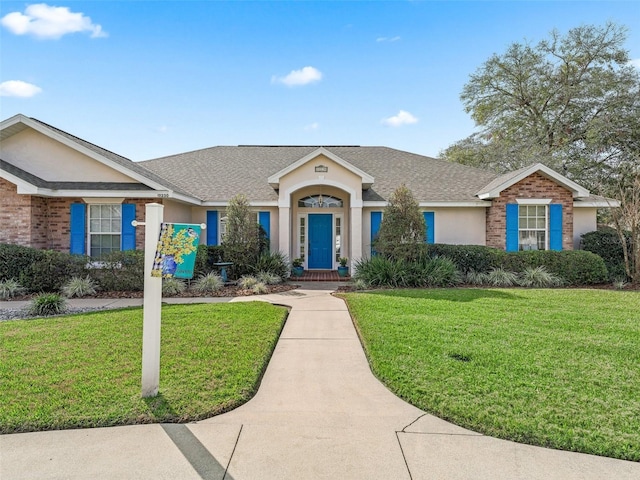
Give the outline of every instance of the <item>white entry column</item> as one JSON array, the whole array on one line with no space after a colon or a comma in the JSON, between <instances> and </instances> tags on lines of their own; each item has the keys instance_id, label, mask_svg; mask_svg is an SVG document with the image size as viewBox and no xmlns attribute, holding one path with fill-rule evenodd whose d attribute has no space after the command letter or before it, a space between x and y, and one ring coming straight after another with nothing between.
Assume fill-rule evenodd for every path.
<instances>
[{"instance_id":1,"label":"white entry column","mask_svg":"<svg viewBox=\"0 0 640 480\"><path fill-rule=\"evenodd\" d=\"M355 262L362 258L362 201L356 201L352 200L352 205L350 209L350 245L351 251L350 264L352 275L355 271Z\"/></svg>"},{"instance_id":2,"label":"white entry column","mask_svg":"<svg viewBox=\"0 0 640 480\"><path fill-rule=\"evenodd\" d=\"M291 249L291 227L290 212L290 208L287 204L287 206L279 206L279 251L284 253L288 256L290 260L293 260Z\"/></svg>"}]
</instances>

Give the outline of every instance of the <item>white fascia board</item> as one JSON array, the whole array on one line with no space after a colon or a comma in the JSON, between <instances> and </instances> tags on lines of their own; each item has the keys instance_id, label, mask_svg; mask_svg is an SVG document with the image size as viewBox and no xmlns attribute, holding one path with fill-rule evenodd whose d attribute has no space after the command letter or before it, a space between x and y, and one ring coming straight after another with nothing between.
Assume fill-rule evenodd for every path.
<instances>
[{"instance_id":1,"label":"white fascia board","mask_svg":"<svg viewBox=\"0 0 640 480\"><path fill-rule=\"evenodd\" d=\"M588 197L590 193L588 190L539 162L516 175L488 192L483 193L477 196L482 200L495 198L499 197L500 193L507 188L517 183L536 172L540 172L546 177L564 187L572 191L574 198Z\"/></svg>"},{"instance_id":2,"label":"white fascia board","mask_svg":"<svg viewBox=\"0 0 640 480\"><path fill-rule=\"evenodd\" d=\"M487 208L491 206L491 203L486 201L458 201L454 202L442 201L431 201L427 202L418 202L419 207L444 208L476 207ZM384 208L390 204L386 201L364 201L363 204L364 208Z\"/></svg>"},{"instance_id":3,"label":"white fascia board","mask_svg":"<svg viewBox=\"0 0 640 480\"><path fill-rule=\"evenodd\" d=\"M166 187L151 180L145 176L131 170L77 143L39 123L35 122L29 118L21 115L20 121L26 125L42 134L59 142L103 164L148 186L157 190L166 190Z\"/></svg>"},{"instance_id":4,"label":"white fascia board","mask_svg":"<svg viewBox=\"0 0 640 480\"><path fill-rule=\"evenodd\" d=\"M620 202L612 199L610 200L577 201L573 203L573 208L614 208L620 206Z\"/></svg>"},{"instance_id":5,"label":"white fascia board","mask_svg":"<svg viewBox=\"0 0 640 480\"><path fill-rule=\"evenodd\" d=\"M57 190L45 188L39 188L36 195L51 197L64 197L111 198L117 198L121 197L130 198L170 198L170 191L154 191L144 190L140 191L132 190L111 190L107 191L101 190L67 190L63 189Z\"/></svg>"},{"instance_id":6,"label":"white fascia board","mask_svg":"<svg viewBox=\"0 0 640 480\"><path fill-rule=\"evenodd\" d=\"M363 188L366 189L370 187L374 182L374 177L358 168L322 147L321 147L305 156L268 178L268 183L274 188L278 188L280 180L280 178L295 170L305 164L321 155L325 156L358 176L362 179Z\"/></svg>"},{"instance_id":7,"label":"white fascia board","mask_svg":"<svg viewBox=\"0 0 640 480\"><path fill-rule=\"evenodd\" d=\"M278 201L273 200L271 201L250 201L249 204L252 207L278 207ZM206 201L201 203L201 206L208 207L226 207L229 205L229 201Z\"/></svg>"},{"instance_id":8,"label":"white fascia board","mask_svg":"<svg viewBox=\"0 0 640 480\"><path fill-rule=\"evenodd\" d=\"M442 201L434 201L430 202L419 202L419 207L434 207L451 208L470 207L474 207L487 208L491 206L491 202L483 201L456 201L452 202Z\"/></svg>"},{"instance_id":9,"label":"white fascia board","mask_svg":"<svg viewBox=\"0 0 640 480\"><path fill-rule=\"evenodd\" d=\"M522 205L546 205L551 204L552 200L553 199L525 198L517 198L515 203Z\"/></svg>"}]
</instances>

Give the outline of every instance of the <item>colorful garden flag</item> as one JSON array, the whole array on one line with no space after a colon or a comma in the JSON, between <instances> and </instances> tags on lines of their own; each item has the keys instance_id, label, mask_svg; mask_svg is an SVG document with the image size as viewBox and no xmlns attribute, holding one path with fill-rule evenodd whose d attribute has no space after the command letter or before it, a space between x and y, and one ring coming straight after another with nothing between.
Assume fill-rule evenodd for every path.
<instances>
[{"instance_id":1,"label":"colorful garden flag","mask_svg":"<svg viewBox=\"0 0 640 480\"><path fill-rule=\"evenodd\" d=\"M184 224L162 223L155 257L151 275L155 277L171 278L170 277L189 279L193 277L196 255L202 225Z\"/></svg>"}]
</instances>

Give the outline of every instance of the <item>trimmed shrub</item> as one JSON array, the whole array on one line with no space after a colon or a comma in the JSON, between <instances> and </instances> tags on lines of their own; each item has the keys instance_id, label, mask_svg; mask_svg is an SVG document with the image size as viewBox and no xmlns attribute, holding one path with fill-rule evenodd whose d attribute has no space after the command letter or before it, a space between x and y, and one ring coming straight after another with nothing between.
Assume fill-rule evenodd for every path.
<instances>
[{"instance_id":1,"label":"trimmed shrub","mask_svg":"<svg viewBox=\"0 0 640 480\"><path fill-rule=\"evenodd\" d=\"M289 277L290 269L287 255L282 252L275 251L273 252L263 252L258 258L253 268L254 273L266 272L278 276L281 280Z\"/></svg>"},{"instance_id":2,"label":"trimmed shrub","mask_svg":"<svg viewBox=\"0 0 640 480\"><path fill-rule=\"evenodd\" d=\"M552 273L548 272L544 266L541 266L533 268L528 268L519 275L518 282L522 287L547 288L560 286L564 283L563 279Z\"/></svg>"},{"instance_id":3,"label":"trimmed shrub","mask_svg":"<svg viewBox=\"0 0 640 480\"><path fill-rule=\"evenodd\" d=\"M218 291L225 285L220 275L212 272L205 275L200 276L194 283L192 288L196 291L200 293L212 293Z\"/></svg>"},{"instance_id":4,"label":"trimmed shrub","mask_svg":"<svg viewBox=\"0 0 640 480\"><path fill-rule=\"evenodd\" d=\"M357 290L365 290L369 288L369 285L362 279L357 279L353 281L353 287Z\"/></svg>"},{"instance_id":5,"label":"trimmed shrub","mask_svg":"<svg viewBox=\"0 0 640 480\"><path fill-rule=\"evenodd\" d=\"M162 295L168 297L176 295L183 293L186 289L186 284L183 280L172 277L167 278L162 278Z\"/></svg>"},{"instance_id":6,"label":"trimmed shrub","mask_svg":"<svg viewBox=\"0 0 640 480\"><path fill-rule=\"evenodd\" d=\"M430 256L443 256L452 260L460 271L465 274L471 271L482 273L486 273L493 269L501 266L505 253L504 251L491 247L475 245L459 245L437 244L431 244L426 248Z\"/></svg>"},{"instance_id":7,"label":"trimmed shrub","mask_svg":"<svg viewBox=\"0 0 640 480\"><path fill-rule=\"evenodd\" d=\"M406 269L403 261L396 261L381 255L374 255L372 258L356 261L356 272L354 276L354 280L361 280L371 286L382 286L397 287L406 285Z\"/></svg>"},{"instance_id":8,"label":"trimmed shrub","mask_svg":"<svg viewBox=\"0 0 640 480\"><path fill-rule=\"evenodd\" d=\"M30 304L28 311L30 315L39 316L47 316L60 314L66 312L66 301L59 293L46 293L45 294L41 294L33 298Z\"/></svg>"},{"instance_id":9,"label":"trimmed shrub","mask_svg":"<svg viewBox=\"0 0 640 480\"><path fill-rule=\"evenodd\" d=\"M425 255L413 261L408 261L400 259L396 260L377 255L371 258L356 262L356 273L353 280L372 286L395 287L437 287L452 286L460 283L461 276L459 271L450 259L443 257L430 258Z\"/></svg>"},{"instance_id":10,"label":"trimmed shrub","mask_svg":"<svg viewBox=\"0 0 640 480\"><path fill-rule=\"evenodd\" d=\"M267 285L275 285L281 283L282 281L281 277L280 277L269 272L259 272L256 276L256 277L258 281Z\"/></svg>"},{"instance_id":11,"label":"trimmed shrub","mask_svg":"<svg viewBox=\"0 0 640 480\"><path fill-rule=\"evenodd\" d=\"M226 232L222 244L225 260L234 263L229 269L233 279L251 272L260 254L259 226L256 220L256 213L252 212L248 198L244 194L239 194L230 199L226 212L227 221L226 226Z\"/></svg>"},{"instance_id":12,"label":"trimmed shrub","mask_svg":"<svg viewBox=\"0 0 640 480\"><path fill-rule=\"evenodd\" d=\"M0 244L0 280L19 279L21 273L28 269L31 265L39 260L42 256L43 251L29 247L9 244Z\"/></svg>"},{"instance_id":13,"label":"trimmed shrub","mask_svg":"<svg viewBox=\"0 0 640 480\"><path fill-rule=\"evenodd\" d=\"M244 289L251 289L258 283L259 283L257 278L253 276L247 275L242 277L241 277L238 282L239 285Z\"/></svg>"},{"instance_id":14,"label":"trimmed shrub","mask_svg":"<svg viewBox=\"0 0 640 480\"><path fill-rule=\"evenodd\" d=\"M385 208L377 237L373 242L373 248L381 255L397 260L414 260L420 257L425 251L426 227L423 215L420 211L418 203L410 189L403 185L395 190L389 199L389 205Z\"/></svg>"},{"instance_id":15,"label":"trimmed shrub","mask_svg":"<svg viewBox=\"0 0 640 480\"><path fill-rule=\"evenodd\" d=\"M25 290L16 279L7 279L5 280L0 280L0 300L7 300L23 293Z\"/></svg>"},{"instance_id":16,"label":"trimmed shrub","mask_svg":"<svg viewBox=\"0 0 640 480\"><path fill-rule=\"evenodd\" d=\"M536 251L506 252L502 264L502 268L509 271L518 273L523 272L528 268L545 267L547 271L565 280L568 285L589 285L606 283L609 277L604 261L601 257L591 252L580 250L574 251Z\"/></svg>"},{"instance_id":17,"label":"trimmed shrub","mask_svg":"<svg viewBox=\"0 0 640 480\"><path fill-rule=\"evenodd\" d=\"M268 290L265 284L261 282L257 282L251 289L254 294L264 294L268 293Z\"/></svg>"},{"instance_id":18,"label":"trimmed shrub","mask_svg":"<svg viewBox=\"0 0 640 480\"><path fill-rule=\"evenodd\" d=\"M488 274L483 272L478 272L474 270L469 270L465 275L465 282L470 285L475 285L480 286L488 284L488 277L487 279Z\"/></svg>"},{"instance_id":19,"label":"trimmed shrub","mask_svg":"<svg viewBox=\"0 0 640 480\"><path fill-rule=\"evenodd\" d=\"M623 247L618 234L615 229L608 227L599 230L586 233L581 236L581 249L589 251L598 255L603 259L607 268L611 280L622 278L626 278L626 273L625 269ZM632 244L630 232L626 232L625 236L627 243L629 252L632 251L631 244Z\"/></svg>"},{"instance_id":20,"label":"trimmed shrub","mask_svg":"<svg viewBox=\"0 0 640 480\"><path fill-rule=\"evenodd\" d=\"M92 295L96 293L95 284L93 280L87 275L86 277L72 277L62 288L62 292L64 296L68 298L77 297L83 297L88 295Z\"/></svg>"},{"instance_id":21,"label":"trimmed shrub","mask_svg":"<svg viewBox=\"0 0 640 480\"><path fill-rule=\"evenodd\" d=\"M99 264L89 270L89 274L102 290L111 291L142 291L144 287L144 252L139 250L128 250L130 251L113 252L105 257Z\"/></svg>"},{"instance_id":22,"label":"trimmed shrub","mask_svg":"<svg viewBox=\"0 0 640 480\"><path fill-rule=\"evenodd\" d=\"M75 276L82 276L85 272L87 261L86 257L48 250L41 250L37 259L23 270L18 278L21 284L30 292L58 292L67 281Z\"/></svg>"},{"instance_id":23,"label":"trimmed shrub","mask_svg":"<svg viewBox=\"0 0 640 480\"><path fill-rule=\"evenodd\" d=\"M518 281L518 277L515 273L505 270L501 268L497 268L492 270L486 274L486 280L487 284L496 287L511 287L517 285Z\"/></svg>"},{"instance_id":24,"label":"trimmed shrub","mask_svg":"<svg viewBox=\"0 0 640 480\"><path fill-rule=\"evenodd\" d=\"M209 261L209 251L207 245L198 245L196 253L196 257L194 265L194 277L200 277L206 275L213 270L213 268Z\"/></svg>"}]
</instances>

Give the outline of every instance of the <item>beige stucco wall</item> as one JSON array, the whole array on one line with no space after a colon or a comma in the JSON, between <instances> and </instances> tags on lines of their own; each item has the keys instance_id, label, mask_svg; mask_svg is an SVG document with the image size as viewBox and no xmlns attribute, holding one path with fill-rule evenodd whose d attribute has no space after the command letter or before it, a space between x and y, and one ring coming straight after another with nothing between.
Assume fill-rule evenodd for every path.
<instances>
[{"instance_id":1,"label":"beige stucco wall","mask_svg":"<svg viewBox=\"0 0 640 480\"><path fill-rule=\"evenodd\" d=\"M574 224L573 232L574 248L577 249L580 247L580 237L585 233L597 230L597 208L579 207L581 208L574 208L573 212Z\"/></svg>"},{"instance_id":2,"label":"beige stucco wall","mask_svg":"<svg viewBox=\"0 0 640 480\"><path fill-rule=\"evenodd\" d=\"M420 207L422 212L434 212L434 237L435 243L439 243L467 245L485 245L486 231L486 208L476 207L440 207L436 208ZM365 207L363 211L363 221L362 242L364 255L369 257L371 249L371 211L384 211L384 207Z\"/></svg>"},{"instance_id":3,"label":"beige stucco wall","mask_svg":"<svg viewBox=\"0 0 640 480\"><path fill-rule=\"evenodd\" d=\"M49 181L116 182L133 183L137 181L80 153L75 150L32 129L26 129L2 141L1 149L2 159L9 163L43 179Z\"/></svg>"},{"instance_id":4,"label":"beige stucco wall","mask_svg":"<svg viewBox=\"0 0 640 480\"><path fill-rule=\"evenodd\" d=\"M478 207L450 207L448 208L422 208L423 211L432 211L435 213L434 217L435 243L455 244L464 245L485 245L486 237L486 208Z\"/></svg>"},{"instance_id":5,"label":"beige stucco wall","mask_svg":"<svg viewBox=\"0 0 640 480\"><path fill-rule=\"evenodd\" d=\"M337 163L323 155L319 156L282 177L281 176L279 188L281 195L292 189L297 189L296 186L304 186L305 183L328 187L333 186L349 191L354 191L356 199L362 199L362 193L361 178ZM328 166L328 171L323 173L315 172L315 167L321 165Z\"/></svg>"},{"instance_id":6,"label":"beige stucco wall","mask_svg":"<svg viewBox=\"0 0 640 480\"><path fill-rule=\"evenodd\" d=\"M190 205L166 199L163 202L164 207L163 218L165 222L176 223L197 223L192 221L192 208Z\"/></svg>"}]
</instances>

